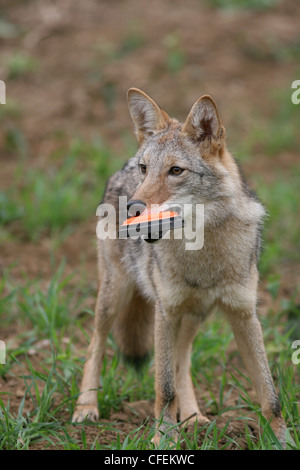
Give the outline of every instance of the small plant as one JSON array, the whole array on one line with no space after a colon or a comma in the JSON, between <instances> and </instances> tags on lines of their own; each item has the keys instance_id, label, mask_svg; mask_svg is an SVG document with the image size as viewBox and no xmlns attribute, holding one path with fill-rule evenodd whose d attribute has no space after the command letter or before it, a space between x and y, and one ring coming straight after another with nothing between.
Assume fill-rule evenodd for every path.
<instances>
[{"instance_id":1,"label":"small plant","mask_svg":"<svg viewBox=\"0 0 300 470\"><path fill-rule=\"evenodd\" d=\"M28 286L21 289L20 294L20 299L18 303L20 309L25 320L30 322L32 327L36 334L48 339L56 344L61 339L64 332L67 327L74 319L71 312L73 312L76 304L76 299L73 292L67 289L71 276L62 277L63 273L64 265L62 264L50 281L48 287L43 289L37 284Z\"/></svg>"},{"instance_id":2,"label":"small plant","mask_svg":"<svg viewBox=\"0 0 300 470\"><path fill-rule=\"evenodd\" d=\"M6 65L9 79L15 79L25 75L33 72L37 69L38 65L38 61L34 58L28 55L19 52L12 55L8 58Z\"/></svg>"},{"instance_id":3,"label":"small plant","mask_svg":"<svg viewBox=\"0 0 300 470\"><path fill-rule=\"evenodd\" d=\"M230 1L222 0L207 0L207 4L215 8L227 9L228 10L252 9L257 10L263 10L273 8L278 4L278 0L228 0Z\"/></svg>"},{"instance_id":4,"label":"small plant","mask_svg":"<svg viewBox=\"0 0 300 470\"><path fill-rule=\"evenodd\" d=\"M182 47L180 43L180 39L177 35L172 33L167 35L164 39L164 44L166 51L166 64L168 69L171 73L175 74L181 70L184 66L186 61L186 57Z\"/></svg>"}]
</instances>

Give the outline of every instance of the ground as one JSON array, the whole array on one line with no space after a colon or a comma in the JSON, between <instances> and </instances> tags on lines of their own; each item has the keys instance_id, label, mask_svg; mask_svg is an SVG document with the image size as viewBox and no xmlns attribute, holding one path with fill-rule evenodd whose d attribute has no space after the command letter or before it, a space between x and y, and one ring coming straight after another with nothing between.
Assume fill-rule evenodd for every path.
<instances>
[{"instance_id":1,"label":"ground","mask_svg":"<svg viewBox=\"0 0 300 470\"><path fill-rule=\"evenodd\" d=\"M280 332L284 337L287 321L296 317L295 331L299 331L298 287L300 279L299 234L299 131L300 107L291 102L292 82L300 78L299 60L300 52L299 18L300 5L292 1L224 1L220 0L154 1L150 3L134 0L109 2L96 0L55 2L33 0L12 2L3 0L0 9L0 79L6 83L6 104L0 105L0 231L0 270L3 275L0 338L7 346L7 355L14 357L1 369L0 380L3 409L9 410L11 420L23 430L20 416L26 415L28 420L48 422L45 416L51 412L67 431L69 438L61 439L62 428L45 440L45 429L37 437L23 438L21 431L6 447L52 448L74 446L88 448L97 442L106 447L139 428L142 424L153 425L153 392L116 391L116 402L107 408L105 419L97 426L72 426L69 422L74 401L65 399L77 393L81 366L92 328L97 279L95 212L102 195L106 178L132 155L136 148L126 97L128 88L137 87L151 95L170 115L183 120L196 99L203 94L210 93L218 104L227 133L228 146L240 161L247 178L269 211L261 266L260 303L259 312L267 326L270 343L269 349L273 366L288 342L278 340L276 319L281 319ZM249 448L244 421L237 419L241 411L240 392L228 378L214 383L203 371L197 396L208 417L227 433L218 437L218 447ZM225 327L226 356L214 364L216 377L223 377L223 370L243 369L230 334ZM46 406L42 394L46 384L60 398ZM250 428L254 442L260 436L255 416ZM120 363L115 374L128 374L128 369ZM62 381L57 389L52 389L56 372ZM244 388L255 401L251 385L245 381ZM107 363L115 357L111 339ZM53 347L57 349L57 369L53 368ZM294 377L300 371L289 361ZM244 415L254 416L254 411L243 410ZM206 429L198 437L204 441ZM43 418L36 412L43 407ZM200 383L195 371L195 382Z\"/></svg>"}]
</instances>

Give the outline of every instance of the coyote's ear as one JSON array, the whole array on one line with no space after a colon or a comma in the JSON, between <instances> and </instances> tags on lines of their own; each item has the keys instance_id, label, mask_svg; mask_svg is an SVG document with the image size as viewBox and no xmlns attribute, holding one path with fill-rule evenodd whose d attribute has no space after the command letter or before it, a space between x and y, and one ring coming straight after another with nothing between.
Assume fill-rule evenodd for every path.
<instances>
[{"instance_id":1,"label":"coyote's ear","mask_svg":"<svg viewBox=\"0 0 300 470\"><path fill-rule=\"evenodd\" d=\"M217 107L213 99L208 95L204 95L195 102L183 126L183 132L187 134L191 140L192 140L196 143L211 144L215 143L218 148L222 147L225 137L225 130L221 123Z\"/></svg>"},{"instance_id":2,"label":"coyote's ear","mask_svg":"<svg viewBox=\"0 0 300 470\"><path fill-rule=\"evenodd\" d=\"M128 89L128 103L130 114L134 123L136 136L140 145L144 139L156 132L161 131L167 127L169 117L149 96L140 90L135 88Z\"/></svg>"}]
</instances>

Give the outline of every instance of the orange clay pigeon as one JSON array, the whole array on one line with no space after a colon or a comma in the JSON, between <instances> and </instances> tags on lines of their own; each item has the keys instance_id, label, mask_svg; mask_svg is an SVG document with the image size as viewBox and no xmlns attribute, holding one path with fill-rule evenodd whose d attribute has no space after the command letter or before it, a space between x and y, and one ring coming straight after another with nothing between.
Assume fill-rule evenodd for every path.
<instances>
[{"instance_id":1,"label":"orange clay pigeon","mask_svg":"<svg viewBox=\"0 0 300 470\"><path fill-rule=\"evenodd\" d=\"M125 220L119 230L119 238L141 237L142 238L149 243L157 241L162 238L163 234L169 230L182 227L183 225L183 221L181 215L173 211L162 211L164 212L147 213Z\"/></svg>"}]
</instances>

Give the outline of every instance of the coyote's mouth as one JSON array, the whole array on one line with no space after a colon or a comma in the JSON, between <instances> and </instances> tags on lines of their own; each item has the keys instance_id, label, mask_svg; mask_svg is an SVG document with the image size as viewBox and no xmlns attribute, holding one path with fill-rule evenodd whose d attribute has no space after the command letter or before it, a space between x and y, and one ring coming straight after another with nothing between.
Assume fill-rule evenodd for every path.
<instances>
[{"instance_id":1,"label":"coyote's mouth","mask_svg":"<svg viewBox=\"0 0 300 470\"><path fill-rule=\"evenodd\" d=\"M152 244L157 242L162 238L164 233L163 231L158 231L160 232L156 233L155 238L151 238L151 232L147 237L143 236L142 239L146 242Z\"/></svg>"},{"instance_id":2,"label":"coyote's mouth","mask_svg":"<svg viewBox=\"0 0 300 470\"><path fill-rule=\"evenodd\" d=\"M167 231L183 227L183 220L181 215L176 212L172 211L155 212L151 213L144 211L142 215L125 220L119 230L119 238L141 238L148 243L154 243L160 240Z\"/></svg>"}]
</instances>

